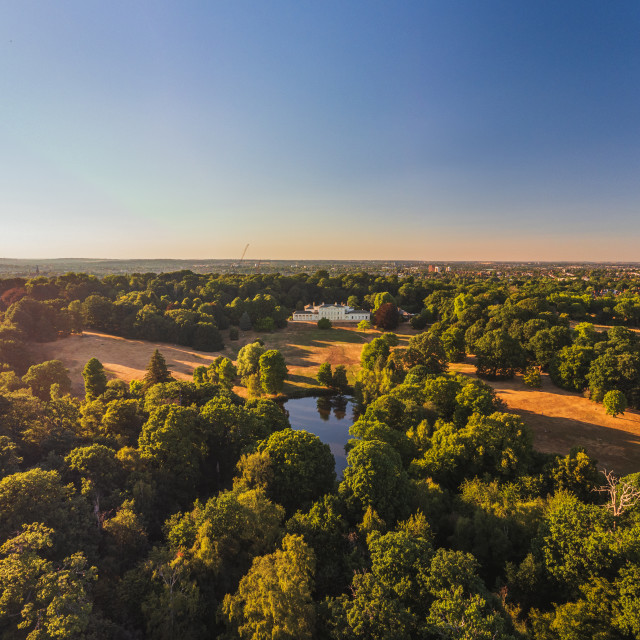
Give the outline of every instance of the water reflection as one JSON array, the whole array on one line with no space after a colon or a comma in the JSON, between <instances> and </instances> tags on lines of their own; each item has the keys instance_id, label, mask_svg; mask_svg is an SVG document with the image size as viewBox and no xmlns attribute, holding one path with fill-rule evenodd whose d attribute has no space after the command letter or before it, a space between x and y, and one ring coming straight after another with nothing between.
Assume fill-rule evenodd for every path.
<instances>
[{"instance_id":1,"label":"water reflection","mask_svg":"<svg viewBox=\"0 0 640 640\"><path fill-rule=\"evenodd\" d=\"M325 396L317 398L309 397L310 398L290 399L284 403L283 408L287 413L293 429L303 429L315 434L325 443L329 445L336 461L336 473L340 479L347 463L344 446L350 437L348 431L357 416L353 399L342 396Z\"/></svg>"},{"instance_id":2,"label":"water reflection","mask_svg":"<svg viewBox=\"0 0 640 640\"><path fill-rule=\"evenodd\" d=\"M337 420L341 420L345 419L347 407L349 402L347 398L343 396L339 396L334 399L333 406L334 415Z\"/></svg>"},{"instance_id":3,"label":"water reflection","mask_svg":"<svg viewBox=\"0 0 640 640\"><path fill-rule=\"evenodd\" d=\"M317 398L316 407L317 407L317 411L321 419L325 421L329 421L331 413L331 398L325 396Z\"/></svg>"}]
</instances>

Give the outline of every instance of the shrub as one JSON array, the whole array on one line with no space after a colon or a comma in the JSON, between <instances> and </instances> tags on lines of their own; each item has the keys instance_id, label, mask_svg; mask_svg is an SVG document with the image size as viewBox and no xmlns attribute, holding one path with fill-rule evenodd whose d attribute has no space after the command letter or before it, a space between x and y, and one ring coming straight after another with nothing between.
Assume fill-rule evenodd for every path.
<instances>
[{"instance_id":1,"label":"shrub","mask_svg":"<svg viewBox=\"0 0 640 640\"><path fill-rule=\"evenodd\" d=\"M603 404L608 415L615 417L619 414L623 414L627 407L627 400L625 395L620 390L613 390L605 393L603 400Z\"/></svg>"},{"instance_id":2,"label":"shrub","mask_svg":"<svg viewBox=\"0 0 640 640\"><path fill-rule=\"evenodd\" d=\"M523 382L528 386L534 388L541 388L541 377L539 367L532 366L527 368L523 377Z\"/></svg>"},{"instance_id":3,"label":"shrub","mask_svg":"<svg viewBox=\"0 0 640 640\"><path fill-rule=\"evenodd\" d=\"M273 318L269 316L259 319L254 323L254 327L256 331L265 332L273 332L275 328L275 322Z\"/></svg>"},{"instance_id":4,"label":"shrub","mask_svg":"<svg viewBox=\"0 0 640 640\"><path fill-rule=\"evenodd\" d=\"M323 330L327 330L332 328L332 324L330 320L327 318L320 318L317 324L318 328Z\"/></svg>"}]
</instances>

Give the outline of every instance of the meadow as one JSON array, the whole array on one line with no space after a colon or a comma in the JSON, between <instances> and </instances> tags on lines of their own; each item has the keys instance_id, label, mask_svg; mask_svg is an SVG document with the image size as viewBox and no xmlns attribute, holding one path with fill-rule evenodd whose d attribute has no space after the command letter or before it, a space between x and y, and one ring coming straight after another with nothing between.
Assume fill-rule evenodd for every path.
<instances>
[{"instance_id":1,"label":"meadow","mask_svg":"<svg viewBox=\"0 0 640 640\"><path fill-rule=\"evenodd\" d=\"M375 330L360 332L353 326L337 326L329 330L320 330L312 323L290 323L286 329L270 333L242 332L238 341L229 341L225 334L225 349L219 352L204 352L178 345L129 339L94 331L89 331L53 342L37 345L40 360L60 359L69 370L75 395L83 395L82 368L91 357L96 357L102 362L109 376L127 381L141 378L155 348L162 352L174 377L180 380L190 380L195 367L208 364L220 354L235 360L240 348L259 337L267 348L279 349L286 359L289 373L283 392L288 397L311 395L324 389L315 379L320 363L329 362L332 366L345 365L351 383L359 367L360 353L363 345L381 334ZM573 446L582 446L597 460L601 468L615 469L617 473L634 473L640 466L640 412L629 410L615 418L607 415L602 405L592 402L581 394L569 392L556 387L544 373L541 389L532 389L523 384L521 376L509 381L488 381L511 412L521 415L534 433L534 446L540 451L567 454ZM468 356L466 362L450 365L450 371L475 376L474 356ZM401 325L397 332L402 346L417 332L406 325ZM235 390L244 396L246 390L239 385Z\"/></svg>"}]
</instances>

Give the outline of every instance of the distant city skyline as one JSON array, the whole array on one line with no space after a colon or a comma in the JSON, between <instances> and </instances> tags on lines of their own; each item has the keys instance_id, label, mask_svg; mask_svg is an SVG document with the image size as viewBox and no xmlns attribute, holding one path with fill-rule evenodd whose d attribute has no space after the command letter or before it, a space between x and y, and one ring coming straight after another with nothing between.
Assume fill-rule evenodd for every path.
<instances>
[{"instance_id":1,"label":"distant city skyline","mask_svg":"<svg viewBox=\"0 0 640 640\"><path fill-rule=\"evenodd\" d=\"M25 0L0 10L0 257L41 260L59 257L212 259L239 258L248 242L247 259L370 259L444 261L640 261L640 3L628 0L608 4L594 0L551 2L446 0L390 3L381 0L305 3L292 0L176 3L160 2L88 4L79 0L51 3Z\"/></svg>"}]
</instances>

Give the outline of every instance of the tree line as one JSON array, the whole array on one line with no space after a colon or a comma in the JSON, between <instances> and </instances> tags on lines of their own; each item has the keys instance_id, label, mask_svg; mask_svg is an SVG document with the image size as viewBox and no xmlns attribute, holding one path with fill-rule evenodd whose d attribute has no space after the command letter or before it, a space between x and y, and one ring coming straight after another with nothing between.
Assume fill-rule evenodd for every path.
<instances>
[{"instance_id":1,"label":"tree line","mask_svg":"<svg viewBox=\"0 0 640 640\"><path fill-rule=\"evenodd\" d=\"M428 316L429 327L400 347L397 336L388 331L364 345L354 389L362 411L351 428L345 475L336 479L332 451L317 436L293 428L273 398L287 375L282 355L256 341L242 348L235 363L223 357L195 370L191 381L174 380L159 352L152 357L144 379L130 383L108 379L100 362L92 358L84 368L85 397L69 396L68 375L60 363L29 363L27 346L40 335L12 305L35 302L58 336L64 333L70 305L53 306L52 290L31 291L8 305L3 316L0 386L0 632L5 638L167 638L398 639L479 638L561 640L580 638L640 638L640 475L603 474L585 449L575 449L563 456L536 452L531 432L521 418L508 412L487 383L448 372L448 365L474 352L481 375L497 378L538 367L564 383L582 379L595 400L615 387L637 402L630 369L638 352L636 334L619 325L598 333L591 323L574 324L549 298L546 283L457 283L453 278L424 296L416 317ZM328 387L345 391L344 370L324 366L318 375ZM381 289L380 306L402 304L398 291L383 277ZM574 354L587 350L587 366L573 366ZM247 388L249 400L233 393L239 383ZM246 290L248 299L268 294Z\"/></svg>"}]
</instances>

